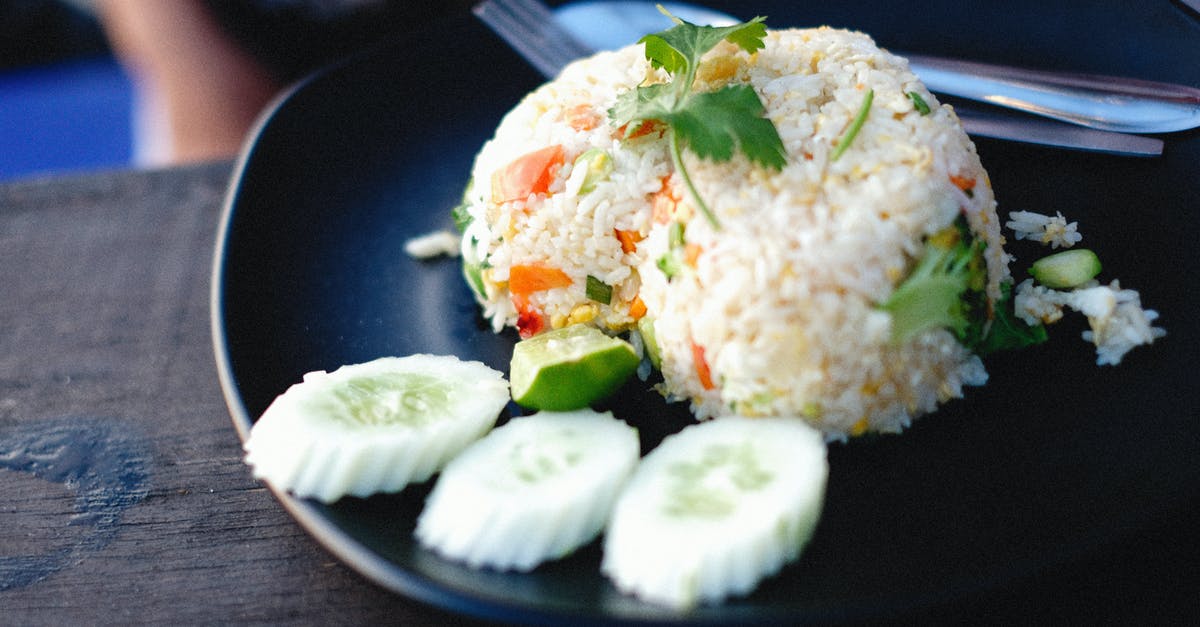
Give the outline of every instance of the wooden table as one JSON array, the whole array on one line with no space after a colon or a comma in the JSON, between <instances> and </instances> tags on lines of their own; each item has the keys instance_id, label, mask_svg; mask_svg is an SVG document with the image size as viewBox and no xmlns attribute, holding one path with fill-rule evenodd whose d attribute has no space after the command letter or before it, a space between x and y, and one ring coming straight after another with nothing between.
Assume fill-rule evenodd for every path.
<instances>
[{"instance_id":1,"label":"wooden table","mask_svg":"<svg viewBox=\"0 0 1200 627\"><path fill-rule=\"evenodd\" d=\"M221 163L153 172L118 172L25 181L0 187L0 624L183 623L441 623L470 621L380 589L334 559L296 525L246 467L218 383L211 344L209 318L210 270L216 229L231 165ZM1113 617L1181 616L1200 605L1200 596L1190 582L1199 574L1195 506L1181 519L1164 521L1090 562L1068 565L1023 588L1000 591L963 606L932 608L933 618L974 622L983 615L1021 619L1080 618L1098 607Z\"/></svg>"},{"instance_id":2,"label":"wooden table","mask_svg":"<svg viewBox=\"0 0 1200 627\"><path fill-rule=\"evenodd\" d=\"M329 556L278 505L268 490L250 477L218 385L209 330L209 277L217 224L231 164L223 163L158 172L124 172L44 179L0 185L0 624L299 622L446 622L446 614L377 588Z\"/></svg>"}]
</instances>

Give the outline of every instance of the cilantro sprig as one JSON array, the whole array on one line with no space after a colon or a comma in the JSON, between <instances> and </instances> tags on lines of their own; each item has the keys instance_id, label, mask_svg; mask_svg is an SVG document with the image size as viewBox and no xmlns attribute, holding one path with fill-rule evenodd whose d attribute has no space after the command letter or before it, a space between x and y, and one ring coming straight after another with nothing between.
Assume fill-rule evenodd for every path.
<instances>
[{"instance_id":1,"label":"cilantro sprig","mask_svg":"<svg viewBox=\"0 0 1200 627\"><path fill-rule=\"evenodd\" d=\"M667 125L670 150L673 161L695 203L714 228L721 228L717 218L698 193L683 163L682 150L685 146L698 156L720 162L730 160L738 149L754 163L777 170L786 164L786 154L782 142L772 122L764 117L765 107L750 85L731 85L712 92L697 92L693 89L701 57L722 41L729 41L750 54L765 47L763 40L766 36L765 17L756 17L748 22L723 27L699 26L674 17L660 5L659 10L676 22L674 27L664 31L644 36L639 42L645 44L645 55L653 67L663 69L671 75L671 82L641 86L620 95L608 114L613 125L626 128L627 136L637 131L645 121L658 121Z\"/></svg>"}]
</instances>

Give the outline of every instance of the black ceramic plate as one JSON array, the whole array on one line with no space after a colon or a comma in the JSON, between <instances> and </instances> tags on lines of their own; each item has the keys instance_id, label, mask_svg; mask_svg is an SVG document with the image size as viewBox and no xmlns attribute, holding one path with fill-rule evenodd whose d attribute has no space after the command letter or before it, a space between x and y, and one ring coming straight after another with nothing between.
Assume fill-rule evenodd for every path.
<instances>
[{"instance_id":1,"label":"black ceramic plate","mask_svg":"<svg viewBox=\"0 0 1200 627\"><path fill-rule=\"evenodd\" d=\"M284 506L330 551L383 587L451 610L490 618L555 622L567 619L683 621L878 617L966 602L1086 602L1079 589L1132 594L1122 577L1171 565L1162 523L1181 511L1194 517L1200 474L1200 398L1196 378L1200 221L1200 136L1194 132L1168 136L1163 158L1139 159L1066 152L984 140L977 142L1004 214L1010 211L1064 212L1105 262L1104 280L1118 277L1161 314L1168 336L1152 347L1135 349L1119 367L1097 367L1079 322L1060 324L1046 346L988 359L991 380L900 435L832 445L826 509L814 539L800 560L746 598L679 616L619 595L599 573L597 545L525 575L472 571L418 548L410 535L428 485L364 500L349 498L329 506L278 495ZM400 250L405 238L450 225L447 213L458 197L474 154L506 110L539 81L534 72L469 16L422 27L402 40L315 76L279 102L240 159L215 255L213 321L217 362L234 421L242 436L271 400L307 372L384 356L428 352L478 359L506 372L513 334L494 335L483 326L454 260L413 261ZM927 0L920 3L841 2L803 8L766 2L752 9L778 26L827 24L862 29L892 48L1039 67L1115 74L1200 85L1200 24L1182 7L1168 3L966 3L956 0ZM688 419L634 382L613 403L614 412L639 426L649 445ZM1014 244L1017 276L1036 252Z\"/></svg>"}]
</instances>

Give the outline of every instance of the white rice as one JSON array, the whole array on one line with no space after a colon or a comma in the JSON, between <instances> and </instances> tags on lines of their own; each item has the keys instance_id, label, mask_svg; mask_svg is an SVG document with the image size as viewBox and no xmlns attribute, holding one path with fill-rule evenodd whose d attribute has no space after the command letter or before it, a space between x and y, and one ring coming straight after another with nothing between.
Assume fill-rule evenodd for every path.
<instances>
[{"instance_id":1,"label":"white rice","mask_svg":"<svg viewBox=\"0 0 1200 627\"><path fill-rule=\"evenodd\" d=\"M740 155L722 164L700 159L685 150L684 161L701 196L721 220L719 231L697 213L671 162L666 141L656 134L621 142L605 115L620 93L668 77L650 67L638 45L570 64L560 77L528 95L502 122L476 159L469 202L474 221L463 240L468 260L485 260L483 308L497 329L515 325L519 315L506 286L513 264L535 264L563 270L572 285L533 293L529 302L552 327L584 321L617 334L635 324L639 299L653 320L667 396L689 399L698 418L724 414L801 416L834 439L869 431L893 432L987 378L982 363L945 330L931 328L898 345L891 340L891 315L880 309L922 250L924 239L965 215L972 231L986 243L989 300L998 299L1000 282L1009 278L989 179L952 109L937 102L900 58L880 49L864 34L826 28L769 32L763 49L752 56L724 44L706 56L697 89L715 89L730 83L750 84L758 93L787 150L787 165L779 172L754 165ZM558 143L566 156L547 193L500 204L491 202L491 174L522 155ZM655 263L668 248L668 227L653 218L654 200L665 193L677 201L674 219L686 222L686 242L700 252L686 271L669 281ZM593 147L609 151L614 169L588 193L581 193L572 160ZM831 159L833 147L859 110L869 89L875 95L865 124L839 160ZM611 305L588 300L584 289L589 275L614 287ZM640 239L634 252L624 253L613 229L635 232ZM578 130L570 124L583 110L599 117L596 127ZM702 352L714 385L707 390L694 357ZM933 109L927 116L916 111L907 92L916 92Z\"/></svg>"},{"instance_id":2,"label":"white rice","mask_svg":"<svg viewBox=\"0 0 1200 627\"><path fill-rule=\"evenodd\" d=\"M1016 238L1020 240L1024 239L1037 241L1050 246L1055 249L1061 247L1068 248L1082 240L1082 235L1077 232L1077 222L1067 222L1061 212L1056 212L1056 216L1051 216L1025 211L1009 213L1010 220L1004 225L1013 230Z\"/></svg>"},{"instance_id":3,"label":"white rice","mask_svg":"<svg viewBox=\"0 0 1200 627\"><path fill-rule=\"evenodd\" d=\"M458 234L445 230L440 230L418 236L407 240L404 245L404 249L407 254L417 259L427 259L442 256L448 256L455 257L459 255L461 238Z\"/></svg>"}]
</instances>

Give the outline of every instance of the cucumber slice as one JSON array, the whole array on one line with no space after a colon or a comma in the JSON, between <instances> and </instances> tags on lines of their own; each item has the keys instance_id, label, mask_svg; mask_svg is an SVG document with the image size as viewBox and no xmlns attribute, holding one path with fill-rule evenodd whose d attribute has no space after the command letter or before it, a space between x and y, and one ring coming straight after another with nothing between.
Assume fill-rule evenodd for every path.
<instances>
[{"instance_id":1,"label":"cucumber slice","mask_svg":"<svg viewBox=\"0 0 1200 627\"><path fill-rule=\"evenodd\" d=\"M638 461L639 449L637 431L608 413L581 410L567 413L544 412L511 420L468 448L444 468L418 519L415 534L420 543L451 559L466 562L470 567L528 571L547 559L560 558L593 539L605 525L617 495Z\"/></svg>"},{"instance_id":2,"label":"cucumber slice","mask_svg":"<svg viewBox=\"0 0 1200 627\"><path fill-rule=\"evenodd\" d=\"M1095 253L1088 249L1079 248L1064 251L1047 256L1035 261L1030 269L1030 273L1038 282L1047 287L1057 289L1068 289L1078 287L1098 275L1101 270L1101 264Z\"/></svg>"},{"instance_id":3,"label":"cucumber slice","mask_svg":"<svg viewBox=\"0 0 1200 627\"><path fill-rule=\"evenodd\" d=\"M384 357L367 363L344 366L332 372L313 371L274 400L254 426L244 445L246 462L253 467L254 477L295 495L332 503L345 495L366 496L376 492L397 492L411 482L424 481L464 448L491 429L508 400L508 387L501 373L478 362L463 361L451 356L415 355L404 357Z\"/></svg>"},{"instance_id":4,"label":"cucumber slice","mask_svg":"<svg viewBox=\"0 0 1200 627\"><path fill-rule=\"evenodd\" d=\"M578 324L540 334L515 344L510 367L513 398L520 406L541 410L566 411L584 408L609 396L636 370L639 360L633 347L626 341L609 336L594 327Z\"/></svg>"},{"instance_id":5,"label":"cucumber slice","mask_svg":"<svg viewBox=\"0 0 1200 627\"><path fill-rule=\"evenodd\" d=\"M828 472L824 440L818 431L796 418L749 418L730 416L691 426L667 438L645 457L617 501L605 538L602 570L622 592L634 594L649 602L682 609L750 592L762 578L776 573L786 562L795 559L812 534L820 514Z\"/></svg>"}]
</instances>

